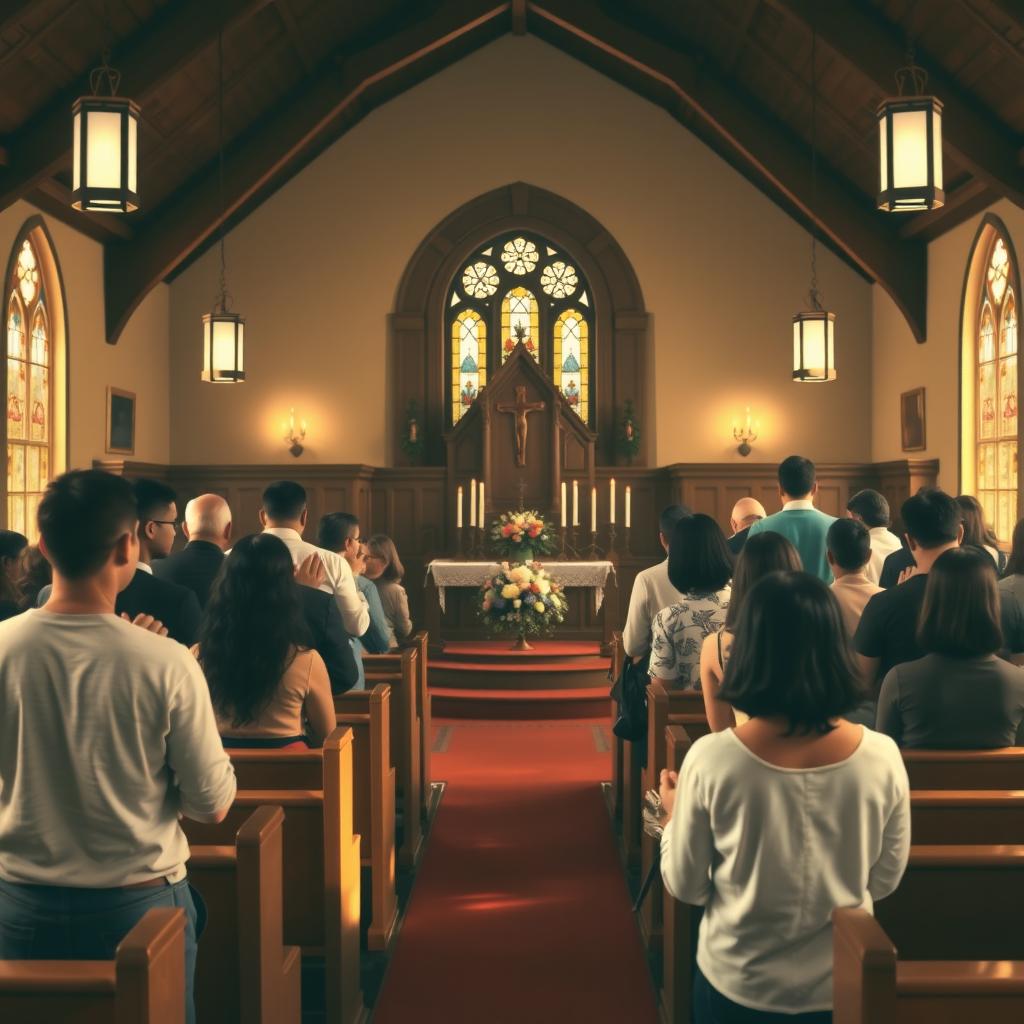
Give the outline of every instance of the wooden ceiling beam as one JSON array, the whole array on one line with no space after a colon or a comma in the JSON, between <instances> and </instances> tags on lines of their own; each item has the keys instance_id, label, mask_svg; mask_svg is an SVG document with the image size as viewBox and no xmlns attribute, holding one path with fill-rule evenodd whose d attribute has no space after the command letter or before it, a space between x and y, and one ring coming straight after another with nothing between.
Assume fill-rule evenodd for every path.
<instances>
[{"instance_id":1,"label":"wooden ceiling beam","mask_svg":"<svg viewBox=\"0 0 1024 1024\"><path fill-rule=\"evenodd\" d=\"M1024 206L1024 174L1016 158L1017 143L1012 132L964 90L954 78L943 70L939 62L918 52L917 59L929 74L929 90L943 102L943 147L955 155L960 163L1018 205ZM901 29L879 18L863 4L849 0L829 0L828 4L814 0L768 0L773 5L809 31L813 25L819 38L837 55L855 68L885 96L895 93L895 72L906 63L905 45Z\"/></svg>"},{"instance_id":2,"label":"wooden ceiling beam","mask_svg":"<svg viewBox=\"0 0 1024 1024\"><path fill-rule=\"evenodd\" d=\"M417 74L423 76L439 68L451 51L462 52L511 30L511 4L506 0L458 0L438 6L383 40L347 57L338 69L332 62L276 112L262 119L259 128L239 143L225 158L225 197L221 200L215 163L180 189L147 222L145 231L131 243L107 246L105 254L106 340L115 345L129 317L147 293L202 245L215 237L246 204L281 180L313 152L390 95L386 90L389 79Z\"/></svg>"},{"instance_id":3,"label":"wooden ceiling beam","mask_svg":"<svg viewBox=\"0 0 1024 1024\"><path fill-rule=\"evenodd\" d=\"M293 13L287 0L275 0L275 7L294 51L307 75L311 74L314 69L314 63L310 56L308 47L300 31Z\"/></svg>"},{"instance_id":4,"label":"wooden ceiling beam","mask_svg":"<svg viewBox=\"0 0 1024 1024\"><path fill-rule=\"evenodd\" d=\"M901 238L908 239L919 238L927 242L934 239L993 203L999 196L981 179L971 177L958 187L947 192L945 203L941 209L915 215L901 225L899 232Z\"/></svg>"},{"instance_id":5,"label":"wooden ceiling beam","mask_svg":"<svg viewBox=\"0 0 1024 1024\"><path fill-rule=\"evenodd\" d=\"M129 240L134 237L134 230L121 215L93 213L72 209L70 190L56 180L47 178L39 181L34 189L25 196L26 201L57 220L70 226L100 243Z\"/></svg>"},{"instance_id":6,"label":"wooden ceiling beam","mask_svg":"<svg viewBox=\"0 0 1024 1024\"><path fill-rule=\"evenodd\" d=\"M113 52L112 61L122 74L122 92L139 103L145 118L145 103L185 64L215 40L219 27L228 27L258 10L271 0L219 0L218 4L203 0L186 0L168 6ZM6 140L10 155L10 162L0 175L0 211L23 196L42 180L67 168L71 157L71 106L77 96L90 93L87 74L70 89L50 101L44 110Z\"/></svg>"},{"instance_id":7,"label":"wooden ceiling beam","mask_svg":"<svg viewBox=\"0 0 1024 1024\"><path fill-rule=\"evenodd\" d=\"M999 46L1007 55L1015 58L1019 61L1024 61L1024 51L998 30L972 0L958 0L959 7L967 13L977 25L983 29L988 37ZM994 0L993 4L1003 15L1014 23L1018 29L1024 30L1024 10L1021 6L1019 0L1008 1Z\"/></svg>"},{"instance_id":8,"label":"wooden ceiling beam","mask_svg":"<svg viewBox=\"0 0 1024 1024\"><path fill-rule=\"evenodd\" d=\"M612 18L586 0L544 0L531 4L530 31L590 62L613 77L635 79L638 72L650 80L658 95L673 94L737 154L786 206L796 209L869 277L883 287L902 310L917 341L925 340L927 263L924 245L914 241L901 241L865 196L833 173L818 173L817 203L812 207L812 176L806 143L779 122L759 110L756 101L709 67Z\"/></svg>"},{"instance_id":9,"label":"wooden ceiling beam","mask_svg":"<svg viewBox=\"0 0 1024 1024\"><path fill-rule=\"evenodd\" d=\"M0 35L12 28L20 25L21 20L30 7L38 6L38 0L7 0L0 15Z\"/></svg>"}]
</instances>

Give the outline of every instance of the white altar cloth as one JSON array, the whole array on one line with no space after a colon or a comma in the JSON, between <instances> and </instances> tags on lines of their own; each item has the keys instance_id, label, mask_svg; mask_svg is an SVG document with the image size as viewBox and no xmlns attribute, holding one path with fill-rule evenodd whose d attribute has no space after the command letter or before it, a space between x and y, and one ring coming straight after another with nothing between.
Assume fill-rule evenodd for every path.
<instances>
[{"instance_id":1,"label":"white altar cloth","mask_svg":"<svg viewBox=\"0 0 1024 1024\"><path fill-rule=\"evenodd\" d=\"M479 588L500 569L500 563L495 561L474 561L434 560L427 565L427 576L432 577L437 588L441 610L445 612L445 592L447 587L466 587ZM541 561L549 575L564 587L590 588L594 590L595 612L600 611L604 597L604 590L609 574L614 574L614 564L610 561Z\"/></svg>"}]
</instances>

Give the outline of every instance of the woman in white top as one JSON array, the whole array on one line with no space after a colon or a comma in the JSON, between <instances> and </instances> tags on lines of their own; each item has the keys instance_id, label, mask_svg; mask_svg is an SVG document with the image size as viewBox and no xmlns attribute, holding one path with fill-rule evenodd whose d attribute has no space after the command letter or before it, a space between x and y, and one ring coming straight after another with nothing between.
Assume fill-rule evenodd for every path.
<instances>
[{"instance_id":1,"label":"woman in white top","mask_svg":"<svg viewBox=\"0 0 1024 1024\"><path fill-rule=\"evenodd\" d=\"M666 889L678 900L705 907L698 940L695 1004L695 1024L789 1020L820 1024L832 1021L832 911L838 907L865 907L893 892L905 871L910 843L909 782L898 748L889 738L841 718L861 702L861 686L835 599L821 579L801 572L771 573L755 584L744 600L720 697L750 716L746 724L701 738L692 746L679 772L662 772L661 796L669 816L662 841L662 873Z\"/></svg>"},{"instance_id":2,"label":"woman in white top","mask_svg":"<svg viewBox=\"0 0 1024 1024\"><path fill-rule=\"evenodd\" d=\"M650 676L675 689L700 689L700 656L704 638L723 627L730 600L730 582L733 571L733 558L720 527L710 516L697 514L677 522L669 543L668 574L671 584L680 594L680 600L660 610L655 617L652 626L652 642L649 670Z\"/></svg>"},{"instance_id":3,"label":"woman in white top","mask_svg":"<svg viewBox=\"0 0 1024 1024\"><path fill-rule=\"evenodd\" d=\"M730 601L723 628L705 638L700 657L700 677L706 713L711 731L717 732L746 721L748 717L717 697L719 693L734 637L736 623L745 597L753 585L769 572L786 571L801 571L803 567L797 550L787 538L778 533L768 532L753 537L746 542L737 559L732 583Z\"/></svg>"}]
</instances>

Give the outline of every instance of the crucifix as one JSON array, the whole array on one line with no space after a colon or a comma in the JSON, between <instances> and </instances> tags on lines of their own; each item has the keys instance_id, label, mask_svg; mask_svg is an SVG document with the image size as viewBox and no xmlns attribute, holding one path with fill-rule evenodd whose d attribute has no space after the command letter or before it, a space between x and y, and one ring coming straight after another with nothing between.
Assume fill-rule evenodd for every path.
<instances>
[{"instance_id":1,"label":"crucifix","mask_svg":"<svg viewBox=\"0 0 1024 1024\"><path fill-rule=\"evenodd\" d=\"M529 413L544 410L546 406L546 402L526 402L526 387L518 384L515 388L516 400L514 404L510 403L503 403L496 406L499 412L510 414L514 415L515 433L516 465L521 468L526 466L526 445L528 428L527 417Z\"/></svg>"}]
</instances>

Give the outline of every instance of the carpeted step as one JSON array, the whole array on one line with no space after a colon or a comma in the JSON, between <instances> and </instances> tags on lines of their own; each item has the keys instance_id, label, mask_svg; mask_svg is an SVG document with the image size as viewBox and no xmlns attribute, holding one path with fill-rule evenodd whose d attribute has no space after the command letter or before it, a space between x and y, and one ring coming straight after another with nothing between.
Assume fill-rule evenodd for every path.
<instances>
[{"instance_id":1,"label":"carpeted step","mask_svg":"<svg viewBox=\"0 0 1024 1024\"><path fill-rule=\"evenodd\" d=\"M450 662L443 658L429 663L429 681L432 692L436 687L458 689L543 690L580 689L595 688L605 684L608 676L609 659L593 658L565 662L543 660L492 662Z\"/></svg>"},{"instance_id":2,"label":"carpeted step","mask_svg":"<svg viewBox=\"0 0 1024 1024\"><path fill-rule=\"evenodd\" d=\"M501 640L450 642L445 643L443 652L432 659L446 663L467 662L475 664L490 663L510 663L531 665L536 662L588 662L600 657L600 644L596 642L584 642L531 640L533 650L521 651L512 649L512 642L506 638Z\"/></svg>"},{"instance_id":3,"label":"carpeted step","mask_svg":"<svg viewBox=\"0 0 1024 1024\"><path fill-rule=\"evenodd\" d=\"M535 719L608 718L610 711L609 687L606 682L604 686L572 689L482 689L430 687L432 715L436 718L480 719L484 720Z\"/></svg>"}]
</instances>

